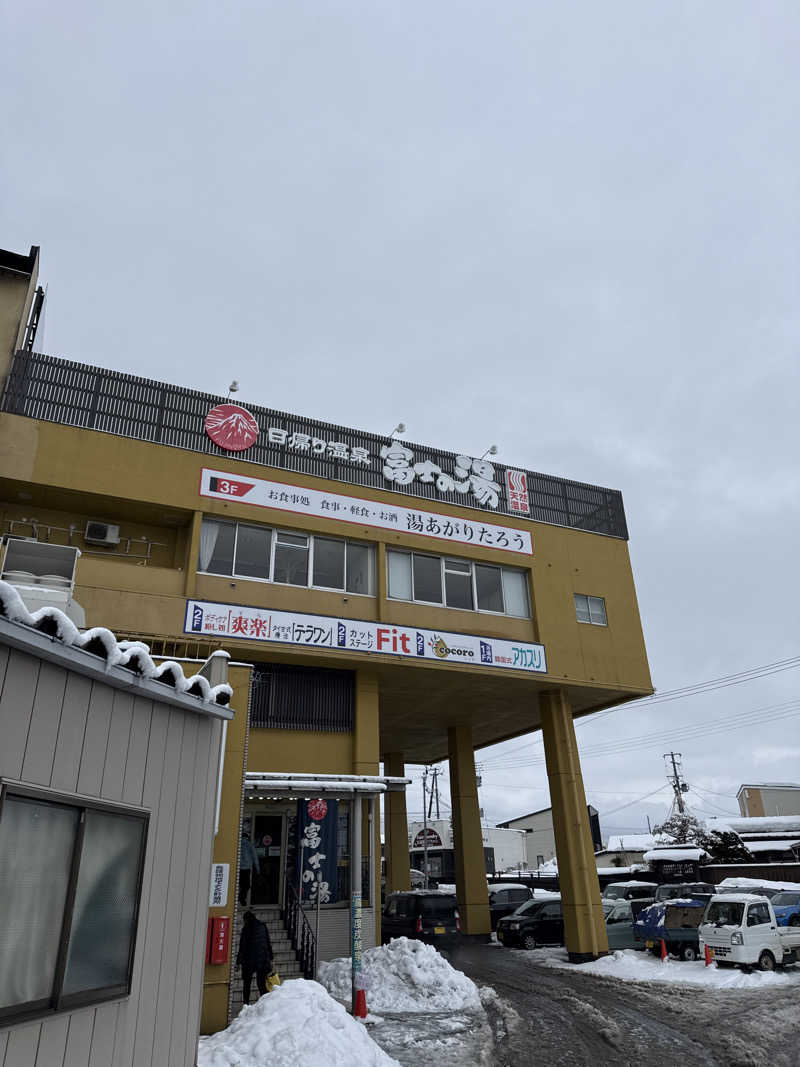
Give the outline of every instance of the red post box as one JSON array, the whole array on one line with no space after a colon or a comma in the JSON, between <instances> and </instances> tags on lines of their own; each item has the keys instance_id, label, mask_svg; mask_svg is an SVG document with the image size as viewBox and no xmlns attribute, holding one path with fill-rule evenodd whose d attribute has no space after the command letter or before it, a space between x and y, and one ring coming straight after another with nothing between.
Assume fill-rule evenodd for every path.
<instances>
[{"instance_id":1,"label":"red post box","mask_svg":"<svg viewBox=\"0 0 800 1067\"><path fill-rule=\"evenodd\" d=\"M228 959L230 936L230 917L210 917L208 923L208 963L216 965L225 963Z\"/></svg>"}]
</instances>

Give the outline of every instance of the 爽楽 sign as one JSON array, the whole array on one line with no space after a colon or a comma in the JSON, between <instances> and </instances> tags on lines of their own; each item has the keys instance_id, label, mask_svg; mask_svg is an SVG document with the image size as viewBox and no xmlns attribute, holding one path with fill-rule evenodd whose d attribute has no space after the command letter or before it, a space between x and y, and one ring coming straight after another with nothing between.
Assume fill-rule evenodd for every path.
<instances>
[{"instance_id":1,"label":"\u723d\u697d sign","mask_svg":"<svg viewBox=\"0 0 800 1067\"><path fill-rule=\"evenodd\" d=\"M189 633L335 650L455 663L460 665L487 666L533 673L547 673L544 645L374 622L187 599L184 632Z\"/></svg>"}]
</instances>

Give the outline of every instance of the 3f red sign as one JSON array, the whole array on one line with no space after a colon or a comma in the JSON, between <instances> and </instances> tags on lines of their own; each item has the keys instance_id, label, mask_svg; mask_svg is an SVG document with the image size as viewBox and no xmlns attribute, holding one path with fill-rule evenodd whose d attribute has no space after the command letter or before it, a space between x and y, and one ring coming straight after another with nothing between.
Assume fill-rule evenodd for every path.
<instances>
[{"instance_id":1,"label":"3f red sign","mask_svg":"<svg viewBox=\"0 0 800 1067\"><path fill-rule=\"evenodd\" d=\"M244 497L248 492L254 488L254 483L250 483L231 479L226 479L215 477L211 477L209 481L209 488L211 492L223 494L234 497Z\"/></svg>"}]
</instances>

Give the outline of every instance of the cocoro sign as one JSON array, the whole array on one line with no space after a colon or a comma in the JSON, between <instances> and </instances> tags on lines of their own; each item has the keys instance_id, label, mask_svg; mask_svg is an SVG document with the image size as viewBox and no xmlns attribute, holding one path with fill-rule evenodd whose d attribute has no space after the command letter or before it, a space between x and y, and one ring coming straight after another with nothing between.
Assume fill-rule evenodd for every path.
<instances>
[{"instance_id":1,"label":"cocoro sign","mask_svg":"<svg viewBox=\"0 0 800 1067\"><path fill-rule=\"evenodd\" d=\"M238 452L248 449L255 441L259 432L258 423L252 414L246 409L238 405L225 403L218 405L209 411L205 420L205 430L210 439L221 448L230 452Z\"/></svg>"}]
</instances>

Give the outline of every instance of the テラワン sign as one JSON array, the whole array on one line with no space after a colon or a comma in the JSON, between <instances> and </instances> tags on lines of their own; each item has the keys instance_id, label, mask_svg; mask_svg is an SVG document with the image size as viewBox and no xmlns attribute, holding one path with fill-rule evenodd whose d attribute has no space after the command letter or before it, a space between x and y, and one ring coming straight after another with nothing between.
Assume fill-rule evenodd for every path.
<instances>
[{"instance_id":1,"label":"\u30c6\u30e9\u30ef\u30f3 sign","mask_svg":"<svg viewBox=\"0 0 800 1067\"><path fill-rule=\"evenodd\" d=\"M356 652L479 666L488 666L534 673L547 673L544 645L373 622L187 599L184 631L188 633Z\"/></svg>"}]
</instances>

